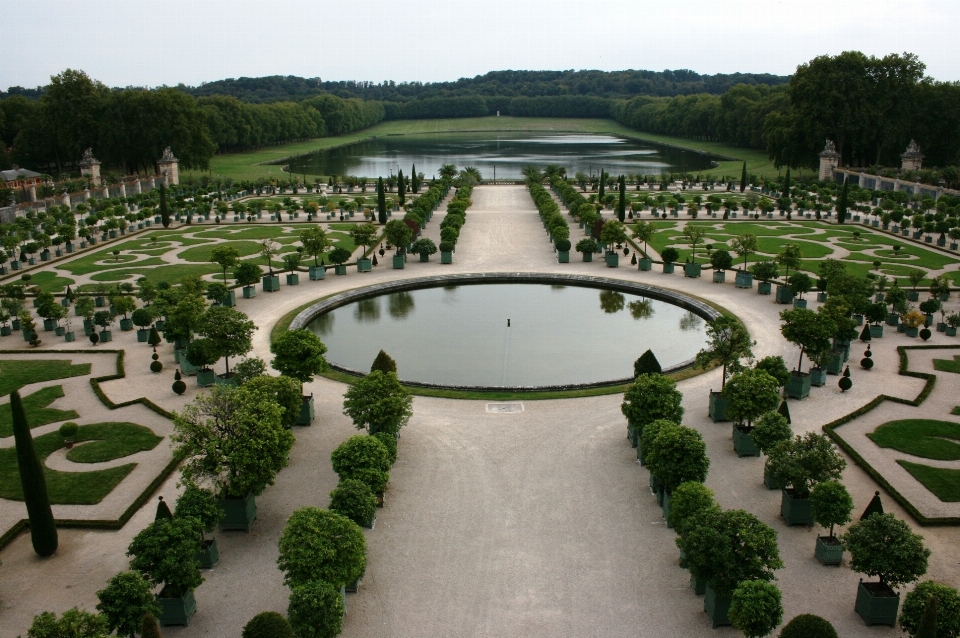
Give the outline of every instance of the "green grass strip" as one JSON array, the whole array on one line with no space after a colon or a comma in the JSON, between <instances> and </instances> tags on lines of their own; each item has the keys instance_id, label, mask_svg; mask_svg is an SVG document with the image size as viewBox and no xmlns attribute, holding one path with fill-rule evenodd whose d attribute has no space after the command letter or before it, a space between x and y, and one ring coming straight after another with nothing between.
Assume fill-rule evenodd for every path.
<instances>
[{"instance_id":1,"label":"green grass strip","mask_svg":"<svg viewBox=\"0 0 960 638\"><path fill-rule=\"evenodd\" d=\"M46 407L59 398L65 397L62 386L58 385L44 388L23 398L23 404L29 427L34 428L51 423L79 418L78 413L72 410L60 410ZM0 438L12 437L13 431L12 416L10 403L0 404Z\"/></svg>"},{"instance_id":2,"label":"green grass strip","mask_svg":"<svg viewBox=\"0 0 960 638\"><path fill-rule=\"evenodd\" d=\"M91 373L91 364L83 364L73 365L70 360L55 360L51 359L39 360L7 360L0 360L0 395L7 395L29 384L87 375Z\"/></svg>"},{"instance_id":3,"label":"green grass strip","mask_svg":"<svg viewBox=\"0 0 960 638\"><path fill-rule=\"evenodd\" d=\"M950 503L955 502L960 502L960 470L934 467L898 459L899 464L917 480L942 501Z\"/></svg>"},{"instance_id":4,"label":"green grass strip","mask_svg":"<svg viewBox=\"0 0 960 638\"><path fill-rule=\"evenodd\" d=\"M866 435L882 448L891 448L915 456L937 460L960 460L960 423L922 419L908 419L888 422L880 426L873 432Z\"/></svg>"}]
</instances>

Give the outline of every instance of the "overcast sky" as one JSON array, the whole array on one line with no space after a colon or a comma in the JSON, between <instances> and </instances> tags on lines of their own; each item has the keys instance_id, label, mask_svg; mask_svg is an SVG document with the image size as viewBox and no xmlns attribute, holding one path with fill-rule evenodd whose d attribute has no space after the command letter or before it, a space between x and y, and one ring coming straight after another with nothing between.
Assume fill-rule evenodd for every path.
<instances>
[{"instance_id":1,"label":"overcast sky","mask_svg":"<svg viewBox=\"0 0 960 638\"><path fill-rule=\"evenodd\" d=\"M797 65L817 56L855 49L875 56L912 51L927 65L927 74L939 80L960 81L957 35L960 31L960 3L956 0L872 0L854 3L837 0L591 0L337 0L116 0L34 0L14 6L13 0L4 0L2 27L4 58L0 72L0 87L42 85L65 68L81 69L110 86L194 85L223 78L291 75L336 80L442 81L475 76L494 70L623 69L690 69L705 74L743 72L791 74Z\"/></svg>"}]
</instances>

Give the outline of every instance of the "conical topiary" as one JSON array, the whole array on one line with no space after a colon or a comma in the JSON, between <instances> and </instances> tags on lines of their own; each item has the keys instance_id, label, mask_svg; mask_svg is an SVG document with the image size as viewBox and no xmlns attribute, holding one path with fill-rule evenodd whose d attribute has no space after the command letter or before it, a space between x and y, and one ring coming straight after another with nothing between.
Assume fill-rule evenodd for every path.
<instances>
[{"instance_id":1,"label":"conical topiary","mask_svg":"<svg viewBox=\"0 0 960 638\"><path fill-rule=\"evenodd\" d=\"M873 338L870 332L869 325L865 324L860 334L859 339L864 342L869 342Z\"/></svg>"},{"instance_id":2,"label":"conical topiary","mask_svg":"<svg viewBox=\"0 0 960 638\"><path fill-rule=\"evenodd\" d=\"M874 514L883 514L884 511L879 491L876 491L874 496L861 516L859 520L863 520Z\"/></svg>"},{"instance_id":3,"label":"conical topiary","mask_svg":"<svg viewBox=\"0 0 960 638\"><path fill-rule=\"evenodd\" d=\"M781 402L777 410L778 413L786 419L788 424L792 424L789 410L788 405L785 399L781 401Z\"/></svg>"},{"instance_id":4,"label":"conical topiary","mask_svg":"<svg viewBox=\"0 0 960 638\"><path fill-rule=\"evenodd\" d=\"M845 370L838 384L842 392L849 390L852 386L852 381L850 377L850 373L849 366L846 366Z\"/></svg>"},{"instance_id":5,"label":"conical topiary","mask_svg":"<svg viewBox=\"0 0 960 638\"><path fill-rule=\"evenodd\" d=\"M32 542L35 552L42 557L50 556L56 552L58 545L58 538L56 526L49 501L42 464L36 454L30 430L19 393L15 391L10 395L10 402L18 464L24 500L27 509Z\"/></svg>"},{"instance_id":6,"label":"conical topiary","mask_svg":"<svg viewBox=\"0 0 960 638\"><path fill-rule=\"evenodd\" d=\"M662 374L662 368L653 352L649 348L634 362L634 379L643 374Z\"/></svg>"},{"instance_id":7,"label":"conical topiary","mask_svg":"<svg viewBox=\"0 0 960 638\"><path fill-rule=\"evenodd\" d=\"M164 500L162 496L158 496L158 503L155 518L155 520L159 520L165 518L170 519L174 518L173 517L172 513L167 504Z\"/></svg>"},{"instance_id":8,"label":"conical topiary","mask_svg":"<svg viewBox=\"0 0 960 638\"><path fill-rule=\"evenodd\" d=\"M160 345L162 341L158 331L156 327L152 326L148 337L147 344L155 348Z\"/></svg>"},{"instance_id":9,"label":"conical topiary","mask_svg":"<svg viewBox=\"0 0 960 638\"><path fill-rule=\"evenodd\" d=\"M397 370L396 362L381 348L371 367L371 373L378 370L384 373L392 372L396 374Z\"/></svg>"},{"instance_id":10,"label":"conical topiary","mask_svg":"<svg viewBox=\"0 0 960 638\"><path fill-rule=\"evenodd\" d=\"M914 638L938 638L938 599L934 596L930 596L926 602L919 628Z\"/></svg>"},{"instance_id":11,"label":"conical topiary","mask_svg":"<svg viewBox=\"0 0 960 638\"><path fill-rule=\"evenodd\" d=\"M153 614L148 613L144 615L140 637L143 638L161 638L161 635L157 619Z\"/></svg>"}]
</instances>

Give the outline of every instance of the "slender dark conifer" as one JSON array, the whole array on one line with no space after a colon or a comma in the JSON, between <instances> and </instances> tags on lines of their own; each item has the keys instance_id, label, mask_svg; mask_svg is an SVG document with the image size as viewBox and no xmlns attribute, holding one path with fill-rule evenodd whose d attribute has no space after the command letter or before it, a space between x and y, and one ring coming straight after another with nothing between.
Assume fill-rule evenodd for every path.
<instances>
[{"instance_id":1,"label":"slender dark conifer","mask_svg":"<svg viewBox=\"0 0 960 638\"><path fill-rule=\"evenodd\" d=\"M385 224L387 220L385 195L383 177L378 177L377 194L378 220L381 225Z\"/></svg>"},{"instance_id":2,"label":"slender dark conifer","mask_svg":"<svg viewBox=\"0 0 960 638\"><path fill-rule=\"evenodd\" d=\"M42 464L36 454L30 430L19 393L15 391L10 396L13 427L19 469L24 499L28 514L32 542L35 552L42 557L50 556L56 552L58 545L58 535L48 496Z\"/></svg>"},{"instance_id":3,"label":"slender dark conifer","mask_svg":"<svg viewBox=\"0 0 960 638\"><path fill-rule=\"evenodd\" d=\"M170 216L167 202L165 185L161 184L159 190L159 204L161 220L163 227L166 228L170 226Z\"/></svg>"},{"instance_id":4,"label":"slender dark conifer","mask_svg":"<svg viewBox=\"0 0 960 638\"><path fill-rule=\"evenodd\" d=\"M618 180L619 192L619 198L617 211L617 215L620 222L625 222L625 179L623 175L621 175Z\"/></svg>"},{"instance_id":5,"label":"slender dark conifer","mask_svg":"<svg viewBox=\"0 0 960 638\"><path fill-rule=\"evenodd\" d=\"M402 172L403 171L398 171L397 185L399 202L402 207L405 203L406 185Z\"/></svg>"},{"instance_id":6,"label":"slender dark conifer","mask_svg":"<svg viewBox=\"0 0 960 638\"><path fill-rule=\"evenodd\" d=\"M740 184L740 192L743 193L746 187L747 181L747 175L746 162L744 161L742 165L742 170Z\"/></svg>"}]
</instances>

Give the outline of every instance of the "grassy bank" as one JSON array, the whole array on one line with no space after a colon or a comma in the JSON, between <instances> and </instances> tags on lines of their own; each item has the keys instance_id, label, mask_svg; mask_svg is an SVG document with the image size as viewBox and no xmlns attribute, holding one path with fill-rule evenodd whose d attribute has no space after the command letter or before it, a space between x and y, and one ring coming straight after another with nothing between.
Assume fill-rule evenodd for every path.
<instances>
[{"instance_id":1,"label":"grassy bank","mask_svg":"<svg viewBox=\"0 0 960 638\"><path fill-rule=\"evenodd\" d=\"M749 173L773 178L778 172L764 151L734 147L717 143L644 133L627 128L612 120L560 118L495 117L389 121L348 135L310 140L260 149L256 151L214 156L209 174L243 180L261 177L278 177L283 175L280 165L267 165L262 163L383 136L453 132L517 131L566 132L611 134L631 139L709 153L736 159L719 162L720 166L710 172L718 176L727 175L739 178L742 161L747 161Z\"/></svg>"}]
</instances>

